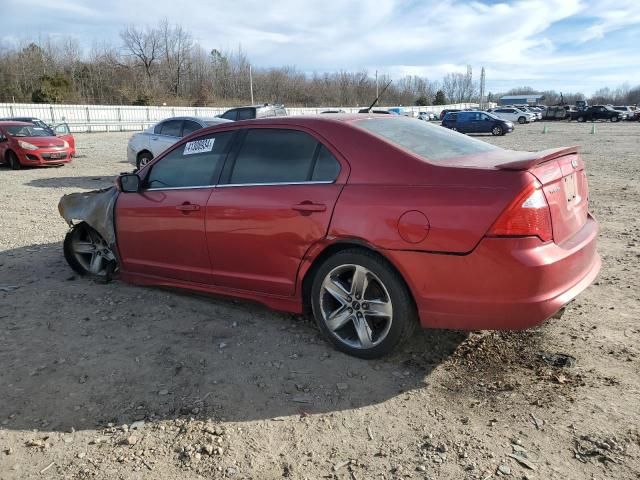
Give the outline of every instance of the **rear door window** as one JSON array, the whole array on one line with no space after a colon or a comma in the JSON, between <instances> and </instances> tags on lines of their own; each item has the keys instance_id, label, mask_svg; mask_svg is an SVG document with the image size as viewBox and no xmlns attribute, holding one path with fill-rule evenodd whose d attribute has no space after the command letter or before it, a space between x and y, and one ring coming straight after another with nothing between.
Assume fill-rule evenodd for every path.
<instances>
[{"instance_id":1,"label":"rear door window","mask_svg":"<svg viewBox=\"0 0 640 480\"><path fill-rule=\"evenodd\" d=\"M202 128L201 125L196 122L189 120L184 120L182 136L186 136Z\"/></svg>"},{"instance_id":2,"label":"rear door window","mask_svg":"<svg viewBox=\"0 0 640 480\"><path fill-rule=\"evenodd\" d=\"M231 140L234 132L222 132L199 137L174 149L152 166L146 181L146 187L152 189L183 188L207 186L215 184L224 160L229 149Z\"/></svg>"},{"instance_id":3,"label":"rear door window","mask_svg":"<svg viewBox=\"0 0 640 480\"><path fill-rule=\"evenodd\" d=\"M248 131L232 168L229 180L229 184L257 184L280 183L294 183L310 181L312 163L315 157L318 141L306 133L294 130L270 129L252 129Z\"/></svg>"},{"instance_id":4,"label":"rear door window","mask_svg":"<svg viewBox=\"0 0 640 480\"><path fill-rule=\"evenodd\" d=\"M335 181L340 171L340 165L338 161L328 149L322 145L321 145L317 156L311 180L314 181L323 181L328 182Z\"/></svg>"},{"instance_id":5,"label":"rear door window","mask_svg":"<svg viewBox=\"0 0 640 480\"><path fill-rule=\"evenodd\" d=\"M160 132L161 135L177 137L181 137L182 133L182 128L183 120L169 120L164 122L163 121Z\"/></svg>"},{"instance_id":6,"label":"rear door window","mask_svg":"<svg viewBox=\"0 0 640 480\"><path fill-rule=\"evenodd\" d=\"M244 109L239 109L238 112L237 120L244 120L256 118L255 117L254 109L248 108Z\"/></svg>"},{"instance_id":7,"label":"rear door window","mask_svg":"<svg viewBox=\"0 0 640 480\"><path fill-rule=\"evenodd\" d=\"M237 120L238 113L238 110L230 110L221 115L221 119L222 118L230 120L235 121Z\"/></svg>"}]
</instances>

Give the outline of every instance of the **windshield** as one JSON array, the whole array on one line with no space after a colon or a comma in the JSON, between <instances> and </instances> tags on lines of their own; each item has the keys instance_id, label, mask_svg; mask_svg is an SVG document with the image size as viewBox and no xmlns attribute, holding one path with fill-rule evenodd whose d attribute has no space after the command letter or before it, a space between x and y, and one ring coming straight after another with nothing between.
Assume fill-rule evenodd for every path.
<instances>
[{"instance_id":1,"label":"windshield","mask_svg":"<svg viewBox=\"0 0 640 480\"><path fill-rule=\"evenodd\" d=\"M5 127L9 135L16 137L47 137L54 136L50 130L41 128L35 126L27 125L24 126L20 125L10 125Z\"/></svg>"},{"instance_id":2,"label":"windshield","mask_svg":"<svg viewBox=\"0 0 640 480\"><path fill-rule=\"evenodd\" d=\"M457 157L479 153L500 150L499 148L482 141L471 138L464 135L442 127L404 117L390 117L388 118L373 118L357 121L355 125L385 139L391 143L409 151L427 160L432 161L444 160Z\"/></svg>"}]
</instances>

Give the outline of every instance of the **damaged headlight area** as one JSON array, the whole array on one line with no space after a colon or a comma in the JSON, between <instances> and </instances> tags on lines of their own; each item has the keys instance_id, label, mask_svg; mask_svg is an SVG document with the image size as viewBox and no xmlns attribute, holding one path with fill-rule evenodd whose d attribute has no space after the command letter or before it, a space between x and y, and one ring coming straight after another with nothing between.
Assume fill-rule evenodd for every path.
<instances>
[{"instance_id":1,"label":"damaged headlight area","mask_svg":"<svg viewBox=\"0 0 640 480\"><path fill-rule=\"evenodd\" d=\"M65 238L63 245L65 258L73 270L82 275L88 275L103 281L109 281L118 268L118 262L116 256L116 241L114 225L114 209L116 200L119 193L115 186L107 189L66 195L62 197L58 205L59 212L71 228Z\"/></svg>"},{"instance_id":2,"label":"damaged headlight area","mask_svg":"<svg viewBox=\"0 0 640 480\"><path fill-rule=\"evenodd\" d=\"M114 247L116 242L114 223L114 209L116 200L119 193L115 186L110 188L86 192L81 192L64 195L60 200L58 207L59 213L70 226L74 226L74 222L85 222L92 228L99 233L110 247Z\"/></svg>"}]
</instances>

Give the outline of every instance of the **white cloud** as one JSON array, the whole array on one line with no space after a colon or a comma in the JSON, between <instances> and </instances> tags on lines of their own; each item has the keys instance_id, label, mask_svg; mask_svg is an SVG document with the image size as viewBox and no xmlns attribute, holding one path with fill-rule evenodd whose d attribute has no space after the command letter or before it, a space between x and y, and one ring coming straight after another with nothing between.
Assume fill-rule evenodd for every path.
<instances>
[{"instance_id":1,"label":"white cloud","mask_svg":"<svg viewBox=\"0 0 640 480\"><path fill-rule=\"evenodd\" d=\"M637 62L634 43L640 43L640 0L519 0L494 4L479 1L443 0L424 1L408 0L301 0L238 0L234 2L195 0L181 4L166 0L112 0L108 5L78 0L5 0L17 21L6 25L4 35L8 37L66 34L75 36L88 46L93 42L107 40L117 44L119 31L124 24L154 24L162 18L184 25L205 49L231 50L241 46L256 66L296 65L301 71L378 70L395 77L407 74L421 74L436 80L449 71L464 71L466 64L472 64L477 72L485 64L489 81L521 83L531 81L549 88L587 81L589 76L604 75L608 78L619 78L618 83L629 80ZM625 45L611 45L608 38L627 29L630 39Z\"/></svg>"}]
</instances>

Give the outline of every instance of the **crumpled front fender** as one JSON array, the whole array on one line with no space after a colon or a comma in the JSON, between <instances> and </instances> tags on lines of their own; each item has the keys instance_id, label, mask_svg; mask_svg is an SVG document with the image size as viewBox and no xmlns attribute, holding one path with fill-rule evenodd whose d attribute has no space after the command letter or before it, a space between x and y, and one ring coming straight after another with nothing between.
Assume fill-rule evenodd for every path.
<instances>
[{"instance_id":1,"label":"crumpled front fender","mask_svg":"<svg viewBox=\"0 0 640 480\"><path fill-rule=\"evenodd\" d=\"M60 214L70 226L74 226L74 221L81 222L85 222L100 234L110 247L115 248L116 240L114 221L114 211L115 205L119 192L114 186L106 189L98 190L87 192L81 192L64 195L59 201L58 208Z\"/></svg>"}]
</instances>

